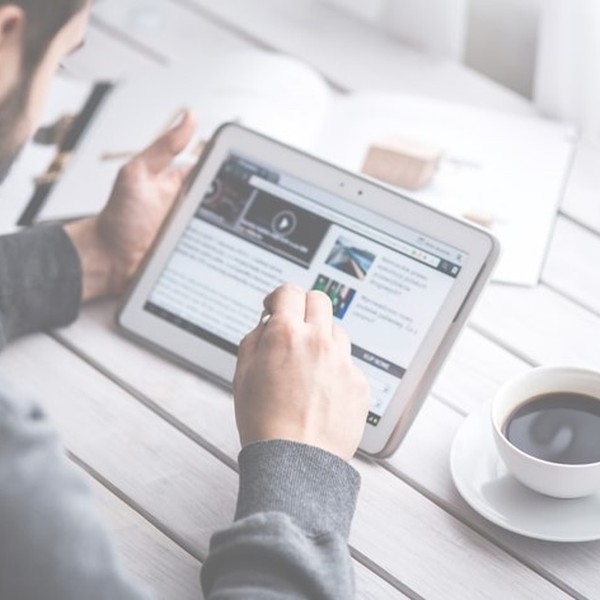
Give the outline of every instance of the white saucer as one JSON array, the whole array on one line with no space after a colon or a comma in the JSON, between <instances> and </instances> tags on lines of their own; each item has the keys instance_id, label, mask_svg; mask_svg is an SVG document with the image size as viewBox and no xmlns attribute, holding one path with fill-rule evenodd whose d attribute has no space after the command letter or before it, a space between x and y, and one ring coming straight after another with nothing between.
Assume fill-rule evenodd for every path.
<instances>
[{"instance_id":1,"label":"white saucer","mask_svg":"<svg viewBox=\"0 0 600 600\"><path fill-rule=\"evenodd\" d=\"M508 530L536 539L564 542L592 541L600 539L600 493L577 499L556 499L534 492L520 483L508 473L497 453L493 440L488 406L486 410L479 411L467 418L455 436L450 453L450 465L452 477L460 494L471 507L488 520Z\"/></svg>"}]
</instances>

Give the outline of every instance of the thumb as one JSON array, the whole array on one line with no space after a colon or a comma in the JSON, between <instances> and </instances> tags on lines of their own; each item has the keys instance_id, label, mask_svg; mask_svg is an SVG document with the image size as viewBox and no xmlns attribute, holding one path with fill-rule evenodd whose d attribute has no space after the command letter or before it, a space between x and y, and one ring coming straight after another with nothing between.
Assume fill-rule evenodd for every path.
<instances>
[{"instance_id":1,"label":"thumb","mask_svg":"<svg viewBox=\"0 0 600 600\"><path fill-rule=\"evenodd\" d=\"M135 160L143 161L151 172L158 173L170 166L171 163L175 156L184 150L189 143L195 131L196 125L196 119L189 110L183 109L178 118L178 123L160 136L138 155Z\"/></svg>"}]
</instances>

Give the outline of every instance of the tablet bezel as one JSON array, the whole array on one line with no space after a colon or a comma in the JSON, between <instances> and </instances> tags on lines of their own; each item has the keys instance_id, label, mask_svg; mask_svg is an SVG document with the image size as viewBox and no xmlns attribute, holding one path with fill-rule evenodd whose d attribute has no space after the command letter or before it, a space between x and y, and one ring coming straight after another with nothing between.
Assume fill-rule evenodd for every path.
<instances>
[{"instance_id":1,"label":"tablet bezel","mask_svg":"<svg viewBox=\"0 0 600 600\"><path fill-rule=\"evenodd\" d=\"M256 162L306 181L310 172L310 184L348 202L348 211L365 219L366 224L382 227L382 216L390 229L396 224L411 228L469 255L441 309L419 348L397 391L377 426L366 425L360 449L371 456L383 457L393 452L416 416L437 371L487 279L498 256L499 248L497 240L487 231L421 204L375 181L344 170L236 124L224 124L214 135L194 170L189 182L118 313L117 322L125 333L229 386L235 369L236 357L214 344L198 337L145 310L144 306L152 290L222 163L231 152L256 158Z\"/></svg>"}]
</instances>

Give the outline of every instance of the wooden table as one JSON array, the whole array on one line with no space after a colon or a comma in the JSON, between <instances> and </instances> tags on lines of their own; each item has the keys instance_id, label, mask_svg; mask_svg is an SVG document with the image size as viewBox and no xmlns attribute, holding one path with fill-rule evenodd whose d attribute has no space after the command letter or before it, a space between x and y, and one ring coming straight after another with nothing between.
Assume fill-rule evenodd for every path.
<instances>
[{"instance_id":1,"label":"wooden table","mask_svg":"<svg viewBox=\"0 0 600 600\"><path fill-rule=\"evenodd\" d=\"M600 598L600 542L564 544L537 541L506 532L483 519L463 502L451 481L448 456L453 436L467 415L490 398L505 380L538 364L564 363L600 367L600 148L582 143L561 207L541 282L533 289L491 284L452 353L420 415L397 454L380 464L357 459L353 463L364 479L350 540L360 598L495 599ZM147 582L162 599L201 598L198 575L213 530L227 526L232 517L237 488L236 459L238 444L231 397L227 392L121 337L114 329L115 301L108 300L85 307L78 322L63 331L32 336L13 345L0 357L0 369L16 386L42 397L64 437L69 456L90 482L129 571ZM337 89L396 88L524 114L533 111L524 100L462 67L425 57L311 0L104 0L97 3L86 46L69 67L91 76L126 74L142 67L166 68L193 53L255 47L279 50L302 58L322 72ZM130 29L122 19L123 10L157 10L168 16L166 27ZM360 38L361 53L349 52Z\"/></svg>"}]
</instances>

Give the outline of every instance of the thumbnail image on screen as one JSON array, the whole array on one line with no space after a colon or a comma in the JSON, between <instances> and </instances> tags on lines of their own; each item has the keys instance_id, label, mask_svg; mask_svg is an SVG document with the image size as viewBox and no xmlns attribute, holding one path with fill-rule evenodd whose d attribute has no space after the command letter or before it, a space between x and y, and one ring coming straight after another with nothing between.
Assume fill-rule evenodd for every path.
<instances>
[{"instance_id":1,"label":"thumbnail image on screen","mask_svg":"<svg viewBox=\"0 0 600 600\"><path fill-rule=\"evenodd\" d=\"M345 273L355 277L361 280L365 278L376 257L371 253L356 247L347 239L339 236L326 261L327 264Z\"/></svg>"},{"instance_id":2,"label":"thumbnail image on screen","mask_svg":"<svg viewBox=\"0 0 600 600\"><path fill-rule=\"evenodd\" d=\"M333 310L333 315L339 319L343 319L357 291L323 275L319 275L316 280L312 289L322 291L328 295L332 302Z\"/></svg>"},{"instance_id":3,"label":"thumbnail image on screen","mask_svg":"<svg viewBox=\"0 0 600 600\"><path fill-rule=\"evenodd\" d=\"M275 184L278 178L277 174L252 164L239 157L231 156L222 166L197 211L196 217L292 261L305 268L309 267L318 249L330 226L329 221L278 196L258 188L253 184L258 180Z\"/></svg>"}]
</instances>

